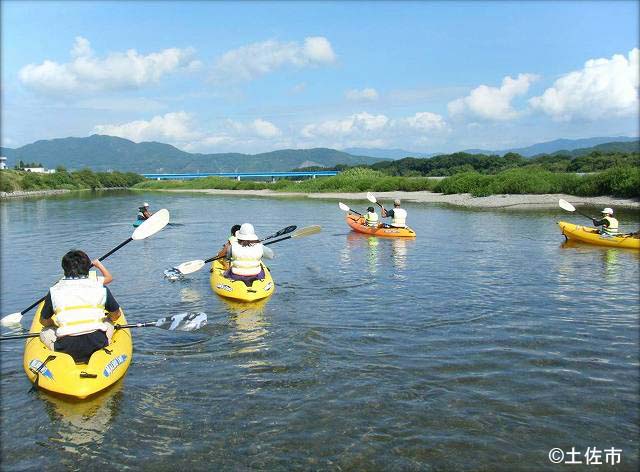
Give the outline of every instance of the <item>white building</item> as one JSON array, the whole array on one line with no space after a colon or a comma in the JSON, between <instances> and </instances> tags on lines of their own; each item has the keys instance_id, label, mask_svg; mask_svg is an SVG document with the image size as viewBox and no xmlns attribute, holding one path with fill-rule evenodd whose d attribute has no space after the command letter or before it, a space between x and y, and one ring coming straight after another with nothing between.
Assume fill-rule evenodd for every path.
<instances>
[{"instance_id":1,"label":"white building","mask_svg":"<svg viewBox=\"0 0 640 472\"><path fill-rule=\"evenodd\" d=\"M44 173L51 174L56 172L55 169L46 169L43 167L26 167L22 169L27 172L40 173Z\"/></svg>"},{"instance_id":2,"label":"white building","mask_svg":"<svg viewBox=\"0 0 640 472\"><path fill-rule=\"evenodd\" d=\"M5 169L7 168L6 163L7 158L3 156L0 156L0 170Z\"/></svg>"}]
</instances>

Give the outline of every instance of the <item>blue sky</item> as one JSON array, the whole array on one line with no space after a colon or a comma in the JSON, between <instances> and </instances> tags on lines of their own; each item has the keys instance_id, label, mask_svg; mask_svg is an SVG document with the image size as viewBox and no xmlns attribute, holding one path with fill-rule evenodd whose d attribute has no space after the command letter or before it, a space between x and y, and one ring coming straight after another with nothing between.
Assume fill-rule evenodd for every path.
<instances>
[{"instance_id":1,"label":"blue sky","mask_svg":"<svg viewBox=\"0 0 640 472\"><path fill-rule=\"evenodd\" d=\"M117 135L136 141L162 141L192 152L260 152L283 148L350 147L402 148L422 152L449 151L471 148L503 149L552 139L638 134L638 2L243 2L3 2L2 7L2 145L16 147L41 139L99 134Z\"/></svg>"}]
</instances>

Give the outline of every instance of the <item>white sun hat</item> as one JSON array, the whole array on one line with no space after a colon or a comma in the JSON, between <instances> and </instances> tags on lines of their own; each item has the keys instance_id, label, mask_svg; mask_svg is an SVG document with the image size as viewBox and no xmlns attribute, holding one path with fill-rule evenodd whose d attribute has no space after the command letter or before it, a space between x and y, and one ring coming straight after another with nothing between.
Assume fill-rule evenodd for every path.
<instances>
[{"instance_id":1,"label":"white sun hat","mask_svg":"<svg viewBox=\"0 0 640 472\"><path fill-rule=\"evenodd\" d=\"M601 213L612 214L614 213L612 208L606 207L608 208L604 208L601 212Z\"/></svg>"},{"instance_id":2,"label":"white sun hat","mask_svg":"<svg viewBox=\"0 0 640 472\"><path fill-rule=\"evenodd\" d=\"M145 202L144 201L143 207L149 207L150 206L149 203Z\"/></svg>"},{"instance_id":3,"label":"white sun hat","mask_svg":"<svg viewBox=\"0 0 640 472\"><path fill-rule=\"evenodd\" d=\"M249 223L243 223L240 228L235 234L238 240L253 241L259 240L255 232L253 225Z\"/></svg>"}]
</instances>

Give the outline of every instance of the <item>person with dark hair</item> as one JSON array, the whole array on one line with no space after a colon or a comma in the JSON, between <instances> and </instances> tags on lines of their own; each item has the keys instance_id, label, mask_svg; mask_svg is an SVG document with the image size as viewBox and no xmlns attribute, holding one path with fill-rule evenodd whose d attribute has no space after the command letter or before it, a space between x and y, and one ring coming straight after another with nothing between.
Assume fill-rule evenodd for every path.
<instances>
[{"instance_id":1,"label":"person with dark hair","mask_svg":"<svg viewBox=\"0 0 640 472\"><path fill-rule=\"evenodd\" d=\"M99 260L91 261L85 252L78 250L71 250L61 259L65 277L52 287L47 294L40 315L41 324L46 327L40 332L40 339L49 349L71 355L77 363L86 363L94 352L109 345L114 329L113 323L121 316L120 306L106 286L113 280L111 274ZM89 271L93 265L102 273L103 277L91 276Z\"/></svg>"},{"instance_id":2,"label":"person with dark hair","mask_svg":"<svg viewBox=\"0 0 640 472\"><path fill-rule=\"evenodd\" d=\"M262 258L265 257L272 259L274 255L273 251L269 248L263 245L256 234L253 225L245 222L235 234L236 240L231 243L227 252L227 258L230 262L230 267L225 276L233 280L241 280L246 282L250 282L257 279L263 279L265 275L262 265Z\"/></svg>"},{"instance_id":3,"label":"person with dark hair","mask_svg":"<svg viewBox=\"0 0 640 472\"><path fill-rule=\"evenodd\" d=\"M373 227L378 227L379 218L377 213L375 211L374 207L368 207L367 212L364 216L364 219L366 226Z\"/></svg>"},{"instance_id":4,"label":"person with dark hair","mask_svg":"<svg viewBox=\"0 0 640 472\"><path fill-rule=\"evenodd\" d=\"M231 227L230 235L225 243L221 249L215 257L224 258L228 251L232 243L237 241L236 232L240 230L241 225L236 224ZM225 266L225 270L228 270L229 266L228 262L225 258L223 261L223 266Z\"/></svg>"}]
</instances>

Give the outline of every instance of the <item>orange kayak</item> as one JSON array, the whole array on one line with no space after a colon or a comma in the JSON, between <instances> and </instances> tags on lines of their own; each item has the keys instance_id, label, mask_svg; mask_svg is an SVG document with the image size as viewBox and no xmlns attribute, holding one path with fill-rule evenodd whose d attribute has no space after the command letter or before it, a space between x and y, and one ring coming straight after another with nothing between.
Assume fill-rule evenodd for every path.
<instances>
[{"instance_id":1,"label":"orange kayak","mask_svg":"<svg viewBox=\"0 0 640 472\"><path fill-rule=\"evenodd\" d=\"M412 238L416 237L416 233L411 228L407 227L403 228L387 227L380 225L377 227L373 227L367 226L364 222L364 217L359 217L355 215L348 214L346 217L346 222L354 231L366 234L382 237L408 237Z\"/></svg>"}]
</instances>

